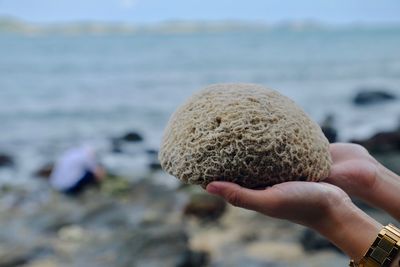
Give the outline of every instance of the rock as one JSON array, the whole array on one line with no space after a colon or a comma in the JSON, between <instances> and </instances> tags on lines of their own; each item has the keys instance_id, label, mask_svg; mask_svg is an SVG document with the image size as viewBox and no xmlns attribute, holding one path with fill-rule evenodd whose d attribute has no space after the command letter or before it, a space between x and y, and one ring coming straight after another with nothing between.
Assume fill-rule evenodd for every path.
<instances>
[{"instance_id":1,"label":"rock","mask_svg":"<svg viewBox=\"0 0 400 267\"><path fill-rule=\"evenodd\" d=\"M11 267L20 266L30 261L31 257L31 255L27 255L22 252L18 251L13 251L1 256L0 261L0 267Z\"/></svg>"},{"instance_id":2,"label":"rock","mask_svg":"<svg viewBox=\"0 0 400 267\"><path fill-rule=\"evenodd\" d=\"M179 266L179 264L187 264L193 262L193 257L188 254L188 236L180 225L165 225L165 224L152 227L145 227L134 229L122 229L114 235L115 240L109 240L105 245L109 250L111 241L112 247L118 253L118 257L112 266L152 266L156 267L171 266ZM181 265L186 266L200 267L205 265Z\"/></svg>"},{"instance_id":3,"label":"rock","mask_svg":"<svg viewBox=\"0 0 400 267\"><path fill-rule=\"evenodd\" d=\"M111 139L111 152L116 153L120 153L124 152L123 147L122 149L123 143L124 142L140 142L144 140L141 134L140 134L136 132L127 132L126 134L120 137L112 138Z\"/></svg>"},{"instance_id":4,"label":"rock","mask_svg":"<svg viewBox=\"0 0 400 267\"><path fill-rule=\"evenodd\" d=\"M150 170L154 171L161 170L162 168L159 162L154 161L150 163L149 166Z\"/></svg>"},{"instance_id":5,"label":"rock","mask_svg":"<svg viewBox=\"0 0 400 267\"><path fill-rule=\"evenodd\" d=\"M205 193L196 193L191 196L189 201L184 208L183 212L185 216L194 216L205 221L216 220L220 218L224 213L226 209L226 202L222 198L212 195Z\"/></svg>"},{"instance_id":6,"label":"rock","mask_svg":"<svg viewBox=\"0 0 400 267\"><path fill-rule=\"evenodd\" d=\"M112 138L111 141L111 151L114 153L122 153L121 143L121 139L119 138Z\"/></svg>"},{"instance_id":7,"label":"rock","mask_svg":"<svg viewBox=\"0 0 400 267\"><path fill-rule=\"evenodd\" d=\"M108 195L115 196L122 196L129 193L131 190L131 186L128 180L123 177L114 175L108 175L100 185L101 192L102 192Z\"/></svg>"},{"instance_id":8,"label":"rock","mask_svg":"<svg viewBox=\"0 0 400 267\"><path fill-rule=\"evenodd\" d=\"M63 228L73 226L109 228L120 227L129 224L129 220L127 210L116 200L101 193L97 190L89 190L82 193L82 195L75 197L68 197L58 195L33 213L28 215L24 220L29 221L29 225L31 229L43 235L50 235L58 232Z\"/></svg>"},{"instance_id":9,"label":"rock","mask_svg":"<svg viewBox=\"0 0 400 267\"><path fill-rule=\"evenodd\" d=\"M223 260L217 261L215 265L211 266L226 267L258 267L287 267L288 265L284 263L282 265L282 263L267 261L262 260L253 258L254 257L249 257L245 255L241 255L243 253L235 253L240 255L230 255L228 256L230 257L225 257Z\"/></svg>"},{"instance_id":10,"label":"rock","mask_svg":"<svg viewBox=\"0 0 400 267\"><path fill-rule=\"evenodd\" d=\"M363 140L351 140L351 142L364 146L369 152L374 153L391 152L396 151L400 151L400 130L396 130L392 131L382 132L377 133L370 138Z\"/></svg>"},{"instance_id":11,"label":"rock","mask_svg":"<svg viewBox=\"0 0 400 267\"><path fill-rule=\"evenodd\" d=\"M209 261L209 255L207 252L201 251L194 251L188 250L183 253L183 254L181 259L176 266L177 267L198 267L207 266L207 265Z\"/></svg>"},{"instance_id":12,"label":"rock","mask_svg":"<svg viewBox=\"0 0 400 267\"><path fill-rule=\"evenodd\" d=\"M146 149L145 152L146 154L153 157L157 157L159 152L158 150L154 149Z\"/></svg>"},{"instance_id":13,"label":"rock","mask_svg":"<svg viewBox=\"0 0 400 267\"><path fill-rule=\"evenodd\" d=\"M373 89L365 89L357 93L354 98L353 101L354 104L359 106L372 104L385 102L388 101L397 99L396 95L395 95L384 90L371 88Z\"/></svg>"},{"instance_id":14,"label":"rock","mask_svg":"<svg viewBox=\"0 0 400 267\"><path fill-rule=\"evenodd\" d=\"M13 157L9 155L5 154L0 154L0 167L11 167L15 165L15 163Z\"/></svg>"},{"instance_id":15,"label":"rock","mask_svg":"<svg viewBox=\"0 0 400 267\"><path fill-rule=\"evenodd\" d=\"M66 226L61 228L58 232L58 238L63 241L82 242L80 241L84 240L85 232L83 228L77 225L69 225L71 226Z\"/></svg>"},{"instance_id":16,"label":"rock","mask_svg":"<svg viewBox=\"0 0 400 267\"><path fill-rule=\"evenodd\" d=\"M123 140L121 141L132 142L139 142L144 140L144 138L139 133L135 132L129 132L127 133L119 139Z\"/></svg>"},{"instance_id":17,"label":"rock","mask_svg":"<svg viewBox=\"0 0 400 267\"><path fill-rule=\"evenodd\" d=\"M140 222L140 226L146 227L151 226L160 225L164 223L164 216L154 211L148 210L145 214L144 213Z\"/></svg>"},{"instance_id":18,"label":"rock","mask_svg":"<svg viewBox=\"0 0 400 267\"><path fill-rule=\"evenodd\" d=\"M12 246L4 247L0 246L0 267L14 267L23 265L29 262L39 255L43 253L44 249L43 248L35 247L30 248L28 247L24 247L17 245L10 245Z\"/></svg>"},{"instance_id":19,"label":"rock","mask_svg":"<svg viewBox=\"0 0 400 267\"><path fill-rule=\"evenodd\" d=\"M49 257L51 258L44 258L36 259L33 261L29 262L29 264L27 265L22 266L25 267L60 267L60 265L54 257Z\"/></svg>"},{"instance_id":20,"label":"rock","mask_svg":"<svg viewBox=\"0 0 400 267\"><path fill-rule=\"evenodd\" d=\"M64 209L64 207L60 206L57 211L57 207L48 207L47 209L43 209L37 212L34 216L28 217L32 228L33 229L44 234L53 233L57 232L60 229L65 226L75 224L80 222L83 216L82 211L80 210Z\"/></svg>"},{"instance_id":21,"label":"rock","mask_svg":"<svg viewBox=\"0 0 400 267\"><path fill-rule=\"evenodd\" d=\"M47 178L49 178L53 169L54 165L53 163L48 163L44 165L36 171L35 171L33 175L36 177Z\"/></svg>"},{"instance_id":22,"label":"rock","mask_svg":"<svg viewBox=\"0 0 400 267\"><path fill-rule=\"evenodd\" d=\"M314 231L309 229L305 229L302 235L299 240L305 251L309 251L309 252L313 251L326 250L333 250L339 252L341 251L333 244L321 235L318 233Z\"/></svg>"},{"instance_id":23,"label":"rock","mask_svg":"<svg viewBox=\"0 0 400 267\"><path fill-rule=\"evenodd\" d=\"M337 130L334 126L334 122L335 118L333 114L328 114L330 115L327 115L323 122L321 124L321 129L327 139L328 139L329 143L335 143L337 140Z\"/></svg>"},{"instance_id":24,"label":"rock","mask_svg":"<svg viewBox=\"0 0 400 267\"><path fill-rule=\"evenodd\" d=\"M158 150L152 149L147 149L145 152L149 157L151 161L148 166L151 171L157 171L162 169L162 167L158 159Z\"/></svg>"},{"instance_id":25,"label":"rock","mask_svg":"<svg viewBox=\"0 0 400 267\"><path fill-rule=\"evenodd\" d=\"M85 213L80 222L80 224L87 227L91 227L95 226L98 227L116 229L114 228L125 227L130 223L128 215L126 210L120 205L116 202L112 200L108 199L98 199L97 203L93 203L86 205Z\"/></svg>"}]
</instances>

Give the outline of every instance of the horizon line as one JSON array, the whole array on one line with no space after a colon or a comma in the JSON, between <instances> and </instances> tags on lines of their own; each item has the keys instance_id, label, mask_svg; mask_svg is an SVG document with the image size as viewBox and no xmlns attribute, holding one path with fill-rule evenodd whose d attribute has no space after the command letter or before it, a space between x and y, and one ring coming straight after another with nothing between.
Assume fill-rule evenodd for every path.
<instances>
[{"instance_id":1,"label":"horizon line","mask_svg":"<svg viewBox=\"0 0 400 267\"><path fill-rule=\"evenodd\" d=\"M232 18L220 19L185 19L173 18L150 22L148 21L139 22L124 20L110 20L88 19L78 19L54 21L36 21L23 18L16 16L4 14L0 14L0 21L10 21L39 26L62 26L70 24L105 24L114 25L137 26L154 26L171 23L193 23L198 24L202 23L209 24L225 23L240 24L251 26L260 26L269 27L289 25L296 25L328 27L343 27L350 26L354 27L361 26L400 26L400 21L383 21L379 22L363 21L343 22L343 23L323 21L324 20L310 19L283 19L278 21L270 22L266 20L256 20Z\"/></svg>"}]
</instances>

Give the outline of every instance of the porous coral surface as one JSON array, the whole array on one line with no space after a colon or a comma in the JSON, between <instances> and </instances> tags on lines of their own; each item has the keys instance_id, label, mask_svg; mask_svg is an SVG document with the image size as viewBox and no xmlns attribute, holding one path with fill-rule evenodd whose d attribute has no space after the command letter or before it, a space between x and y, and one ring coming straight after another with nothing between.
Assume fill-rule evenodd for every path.
<instances>
[{"instance_id":1,"label":"porous coral surface","mask_svg":"<svg viewBox=\"0 0 400 267\"><path fill-rule=\"evenodd\" d=\"M304 111L291 100L276 91L253 84L216 84L207 87L194 95L173 114L165 130L159 156L160 161L164 170L186 183L193 184L199 184L204 187L209 183L216 180L233 182L249 188L257 188L264 187L287 181L299 180L308 181L317 181L328 176L331 163L329 144L318 125L309 118Z\"/></svg>"}]
</instances>

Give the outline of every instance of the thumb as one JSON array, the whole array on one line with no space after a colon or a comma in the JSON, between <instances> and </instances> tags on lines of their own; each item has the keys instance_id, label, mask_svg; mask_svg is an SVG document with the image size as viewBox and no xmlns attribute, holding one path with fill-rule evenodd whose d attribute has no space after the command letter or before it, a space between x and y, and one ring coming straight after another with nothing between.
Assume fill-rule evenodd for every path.
<instances>
[{"instance_id":1,"label":"thumb","mask_svg":"<svg viewBox=\"0 0 400 267\"><path fill-rule=\"evenodd\" d=\"M253 210L260 211L265 204L265 190L253 190L245 188L233 183L227 182L211 182L206 188L207 192L212 193L210 194L218 195L222 197L234 206L240 207Z\"/></svg>"}]
</instances>

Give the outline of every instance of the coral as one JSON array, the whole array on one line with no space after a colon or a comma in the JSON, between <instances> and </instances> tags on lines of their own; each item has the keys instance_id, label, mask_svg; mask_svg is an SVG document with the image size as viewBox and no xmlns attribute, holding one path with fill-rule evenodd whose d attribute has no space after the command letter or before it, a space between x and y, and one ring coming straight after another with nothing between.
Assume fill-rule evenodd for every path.
<instances>
[{"instance_id":1,"label":"coral","mask_svg":"<svg viewBox=\"0 0 400 267\"><path fill-rule=\"evenodd\" d=\"M207 87L194 95L173 114L165 130L159 157L163 169L172 175L189 184L199 184L204 187L213 180L230 181L249 188L260 188L287 181L297 180L308 181L317 181L328 176L331 163L329 144L318 125L309 118L302 109L291 100L275 91L255 84L216 84Z\"/></svg>"}]
</instances>

